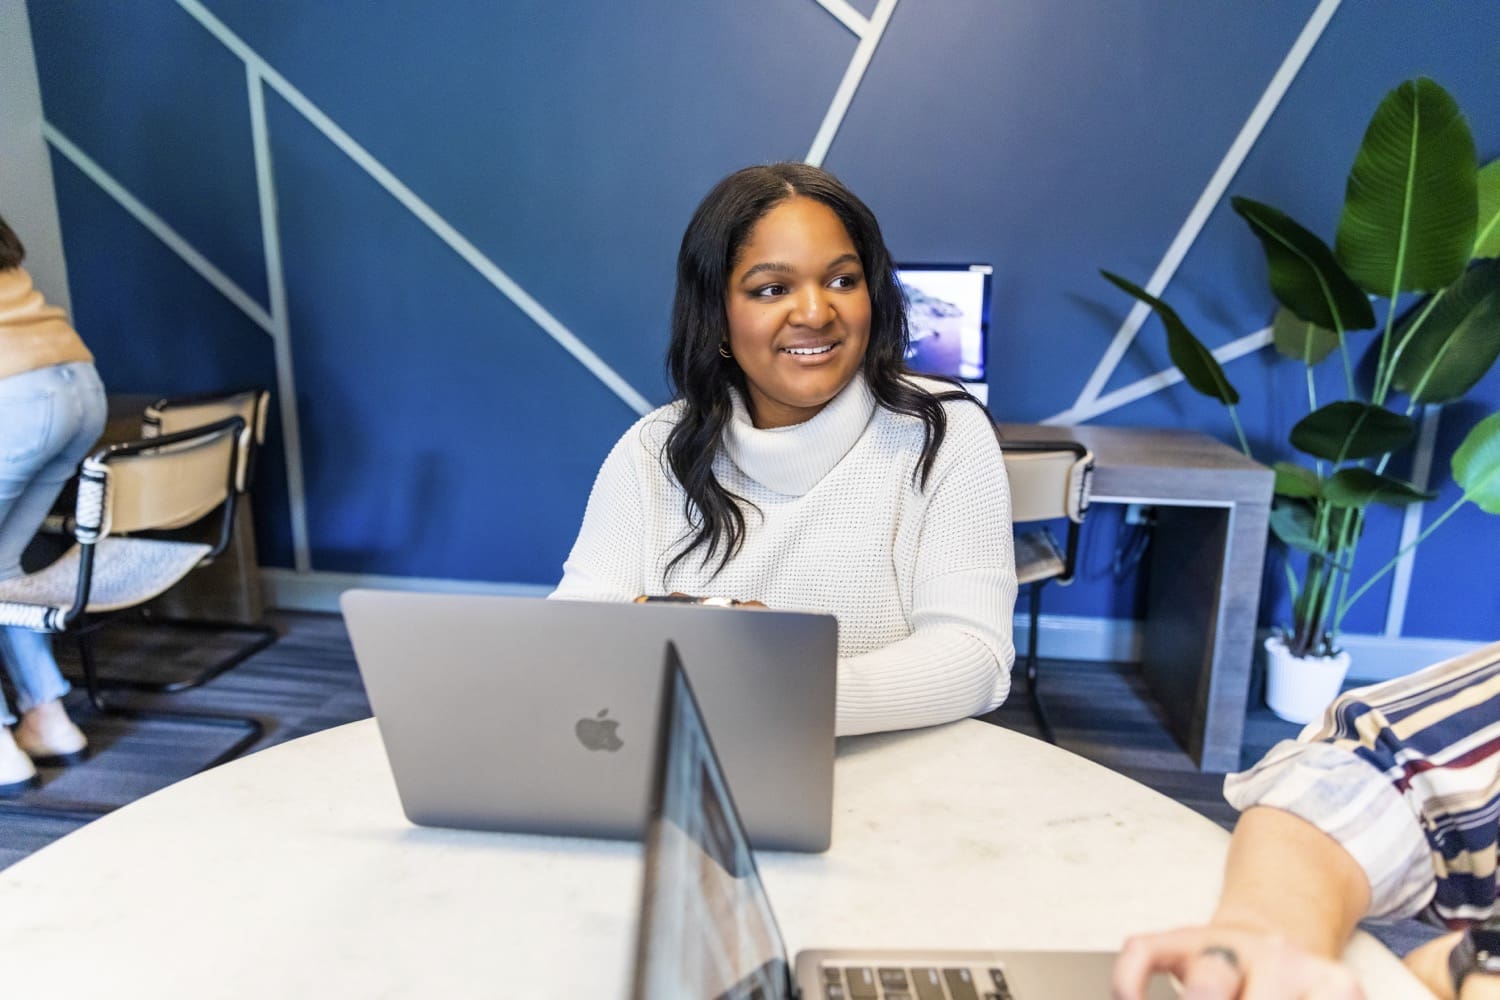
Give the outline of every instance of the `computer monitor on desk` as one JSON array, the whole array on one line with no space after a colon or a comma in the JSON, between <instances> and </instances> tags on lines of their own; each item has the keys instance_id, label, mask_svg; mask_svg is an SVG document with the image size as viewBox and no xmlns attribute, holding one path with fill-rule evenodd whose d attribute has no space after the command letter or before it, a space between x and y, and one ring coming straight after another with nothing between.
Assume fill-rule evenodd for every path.
<instances>
[{"instance_id":1,"label":"computer monitor on desk","mask_svg":"<svg viewBox=\"0 0 1500 1000\"><path fill-rule=\"evenodd\" d=\"M897 264L897 275L907 297L910 344L906 361L914 371L960 379L981 402L987 402L986 374L992 268L989 264Z\"/></svg>"}]
</instances>

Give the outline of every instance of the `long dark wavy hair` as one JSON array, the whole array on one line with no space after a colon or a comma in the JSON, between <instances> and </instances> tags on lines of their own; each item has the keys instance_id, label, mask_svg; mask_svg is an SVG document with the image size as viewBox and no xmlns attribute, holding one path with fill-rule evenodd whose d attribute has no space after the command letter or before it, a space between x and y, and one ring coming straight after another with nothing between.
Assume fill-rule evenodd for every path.
<instances>
[{"instance_id":1,"label":"long dark wavy hair","mask_svg":"<svg viewBox=\"0 0 1500 1000\"><path fill-rule=\"evenodd\" d=\"M19 267L23 261L25 256L24 247L19 238L0 216L0 271L10 270Z\"/></svg>"},{"instance_id":2,"label":"long dark wavy hair","mask_svg":"<svg viewBox=\"0 0 1500 1000\"><path fill-rule=\"evenodd\" d=\"M703 566L718 558L717 574L740 549L745 535L745 507L755 508L748 500L730 492L716 478L711 467L732 412L730 385L746 396L746 377L735 360L723 358L718 349L728 338L726 295L729 277L755 224L776 205L795 197L811 198L831 208L855 245L865 276L871 305L871 328L861 370L877 403L890 410L922 419L925 437L916 477L918 487L924 489L947 429L943 400L971 398L957 389L934 394L908 381L905 361L909 338L905 299L877 221L869 208L831 173L805 163L787 162L744 168L722 179L699 204L684 234L679 252L667 371L677 398L682 404L680 418L667 437L663 455L686 494L685 514L693 540L667 564L667 571L699 548Z\"/></svg>"}]
</instances>

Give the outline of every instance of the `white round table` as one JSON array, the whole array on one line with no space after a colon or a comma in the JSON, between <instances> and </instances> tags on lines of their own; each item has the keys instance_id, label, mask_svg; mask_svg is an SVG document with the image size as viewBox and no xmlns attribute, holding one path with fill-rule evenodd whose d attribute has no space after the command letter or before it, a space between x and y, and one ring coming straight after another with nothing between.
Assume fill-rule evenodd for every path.
<instances>
[{"instance_id":1,"label":"white round table","mask_svg":"<svg viewBox=\"0 0 1500 1000\"><path fill-rule=\"evenodd\" d=\"M639 844L418 828L402 815L375 724L366 720L293 741L184 781L106 816L0 873L0 971L9 997L357 997L626 996L642 859ZM1114 949L1128 933L1202 920L1215 900L1228 836L1214 824L1156 792L1063 750L987 724L967 720L946 727L840 740L832 850L822 855L761 853L758 861L789 948ZM1427 996L1387 950L1362 934L1346 953L1372 999Z\"/></svg>"}]
</instances>

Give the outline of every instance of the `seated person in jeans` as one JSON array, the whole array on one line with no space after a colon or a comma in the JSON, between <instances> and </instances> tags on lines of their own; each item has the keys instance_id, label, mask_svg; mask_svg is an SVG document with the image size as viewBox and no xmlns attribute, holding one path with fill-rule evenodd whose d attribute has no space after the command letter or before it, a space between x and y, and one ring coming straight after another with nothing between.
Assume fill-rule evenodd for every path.
<instances>
[{"instance_id":1,"label":"seated person in jeans","mask_svg":"<svg viewBox=\"0 0 1500 1000\"><path fill-rule=\"evenodd\" d=\"M1184 981L1189 998L1358 998L1364 995L1350 973L1336 962L1359 921L1367 917L1424 916L1453 930L1409 954L1407 965L1438 997L1500 998L1500 955L1492 973L1473 957L1474 945L1500 941L1500 913L1496 892L1497 841L1500 829L1500 642L1400 679L1345 693L1295 741L1283 741L1250 770L1226 778L1225 795L1243 813L1232 838L1221 901L1208 925L1131 938L1115 967L1115 996L1136 999L1150 971L1171 971Z\"/></svg>"},{"instance_id":2,"label":"seated person in jeans","mask_svg":"<svg viewBox=\"0 0 1500 1000\"><path fill-rule=\"evenodd\" d=\"M60 309L46 303L21 265L25 250L13 231L0 218L0 581L21 575L21 555L34 536L62 488L102 432L106 415L105 393L87 349ZM67 763L82 758L87 741L67 715L60 698L70 689L57 668L48 635L20 628L0 627L0 659L17 695L18 720L0 694L0 796L22 792L36 777L34 762Z\"/></svg>"}]
</instances>

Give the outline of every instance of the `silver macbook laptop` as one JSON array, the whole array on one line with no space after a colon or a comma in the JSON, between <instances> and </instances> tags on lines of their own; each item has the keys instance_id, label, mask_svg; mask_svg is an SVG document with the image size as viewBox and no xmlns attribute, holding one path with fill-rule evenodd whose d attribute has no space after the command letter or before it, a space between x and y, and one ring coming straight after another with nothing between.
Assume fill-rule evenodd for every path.
<instances>
[{"instance_id":1,"label":"silver macbook laptop","mask_svg":"<svg viewBox=\"0 0 1500 1000\"><path fill-rule=\"evenodd\" d=\"M404 811L417 824L498 831L639 839L647 819L662 680L662 648L670 639L689 659L704 710L718 734L725 767L735 784L752 843L759 847L817 852L828 848L831 824L837 622L829 615L662 604L609 604L490 596L351 590L340 600L357 661L379 726Z\"/></svg>"},{"instance_id":2,"label":"silver macbook laptop","mask_svg":"<svg viewBox=\"0 0 1500 1000\"><path fill-rule=\"evenodd\" d=\"M632 996L637 1000L845 1000L1042 1000L1108 998L1113 954L1097 952L802 951L791 964L735 805L739 794L733 776L722 769L709 733L716 730L700 711L694 695L697 674L691 683L675 648L668 646L651 820L649 824ZM1151 1000L1168 1000L1178 994L1166 980L1156 979L1147 991Z\"/></svg>"}]
</instances>

